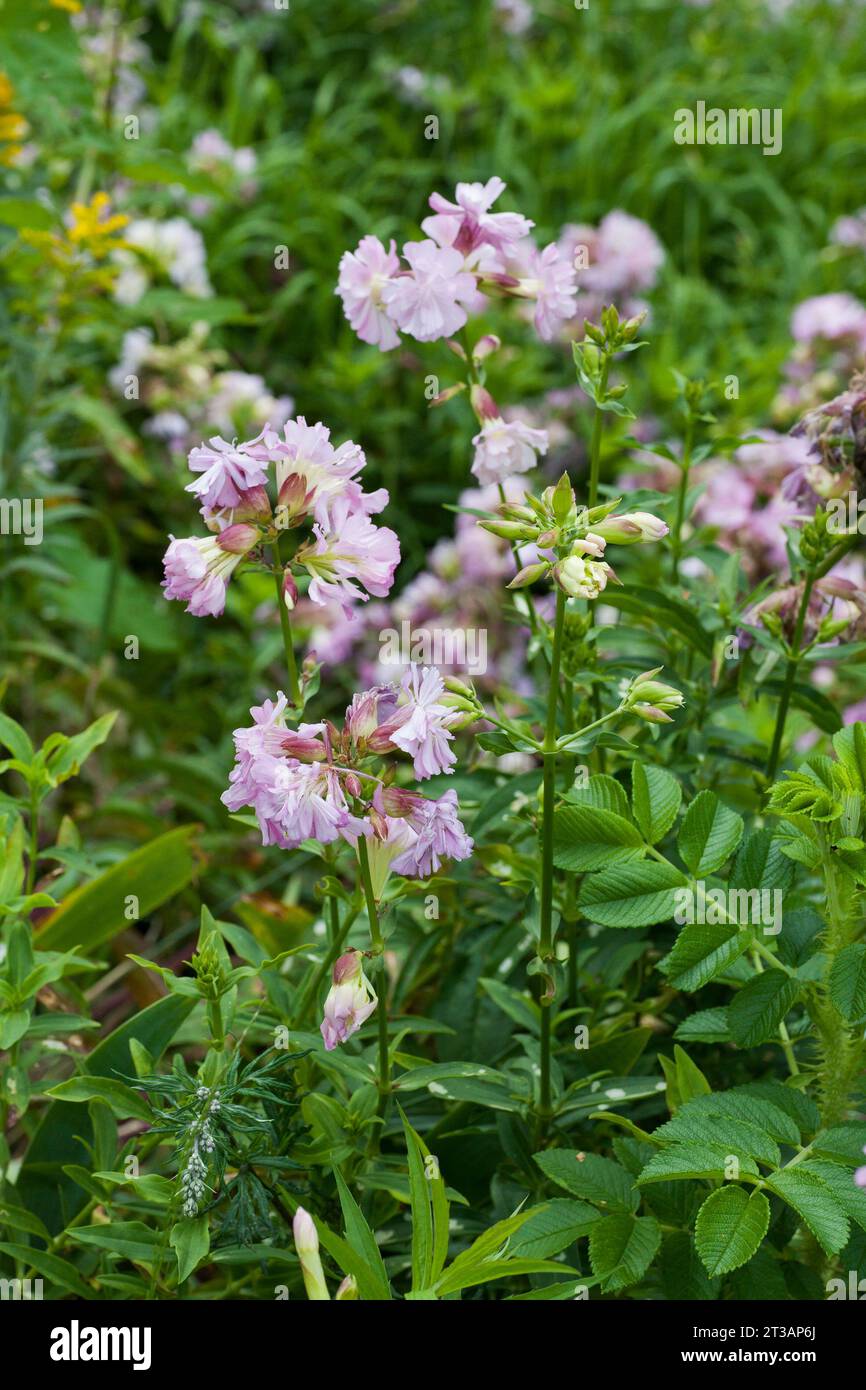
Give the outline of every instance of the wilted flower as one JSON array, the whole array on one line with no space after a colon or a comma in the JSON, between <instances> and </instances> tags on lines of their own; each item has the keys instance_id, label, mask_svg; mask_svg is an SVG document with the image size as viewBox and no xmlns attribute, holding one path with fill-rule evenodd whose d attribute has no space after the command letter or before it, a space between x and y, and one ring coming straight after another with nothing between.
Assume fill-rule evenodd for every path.
<instances>
[{"instance_id":1,"label":"wilted flower","mask_svg":"<svg viewBox=\"0 0 866 1390\"><path fill-rule=\"evenodd\" d=\"M353 950L339 957L332 969L332 986L324 1003L324 1015L320 1030L327 1050L331 1051L351 1037L375 1011L378 999L363 970L361 953Z\"/></svg>"},{"instance_id":2,"label":"wilted flower","mask_svg":"<svg viewBox=\"0 0 866 1390\"><path fill-rule=\"evenodd\" d=\"M394 871L409 876L428 877L439 870L443 859L462 860L470 856L474 841L466 834L458 815L457 793L449 789L438 801L420 800L419 805L408 817L409 824L416 833L416 839L392 864Z\"/></svg>"}]
</instances>

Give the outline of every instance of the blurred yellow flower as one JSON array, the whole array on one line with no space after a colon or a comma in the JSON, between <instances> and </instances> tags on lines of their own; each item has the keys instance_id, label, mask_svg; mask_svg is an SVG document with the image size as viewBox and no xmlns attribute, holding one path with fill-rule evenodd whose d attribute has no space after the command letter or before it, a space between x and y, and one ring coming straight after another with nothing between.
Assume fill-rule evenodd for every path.
<instances>
[{"instance_id":1,"label":"blurred yellow flower","mask_svg":"<svg viewBox=\"0 0 866 1390\"><path fill-rule=\"evenodd\" d=\"M72 14L81 12L83 6L80 0L49 0L51 7L67 11Z\"/></svg>"},{"instance_id":2,"label":"blurred yellow flower","mask_svg":"<svg viewBox=\"0 0 866 1390\"><path fill-rule=\"evenodd\" d=\"M25 118L12 109L14 101L14 88L5 73L0 72L0 165L11 166L21 151L20 140L27 134L28 126Z\"/></svg>"}]
</instances>

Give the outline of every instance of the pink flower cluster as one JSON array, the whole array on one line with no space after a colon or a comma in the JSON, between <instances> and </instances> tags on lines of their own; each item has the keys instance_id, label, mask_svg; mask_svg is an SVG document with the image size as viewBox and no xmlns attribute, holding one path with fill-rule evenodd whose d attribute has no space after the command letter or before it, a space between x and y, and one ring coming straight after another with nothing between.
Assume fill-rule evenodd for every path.
<instances>
[{"instance_id":1,"label":"pink flower cluster","mask_svg":"<svg viewBox=\"0 0 866 1390\"><path fill-rule=\"evenodd\" d=\"M578 288L581 292L581 318L596 322L604 306L615 302L624 317L632 317L648 308L641 296L655 287L665 254L663 246L647 223L621 210L615 209L606 215L596 227L584 224L569 224L563 227L557 246L561 257L576 268Z\"/></svg>"},{"instance_id":2,"label":"pink flower cluster","mask_svg":"<svg viewBox=\"0 0 866 1390\"><path fill-rule=\"evenodd\" d=\"M357 648L354 666L370 684L394 680L394 668L382 647L383 633L405 634L406 660L434 644L436 634L464 634L463 654L469 659L471 653L482 659L469 668L479 687L491 693L507 690L528 694L522 641L515 641L515 629L501 602L501 589L515 574L516 566L509 544L477 526L474 511L493 512L501 500L497 486L462 491L457 500L460 507L471 510L456 513L454 536L439 540L429 553L424 569L410 580L395 599L354 609L348 616L338 604L315 608L304 600L298 605L297 622L308 627L310 648L316 659L329 667L345 662ZM436 664L445 675L465 676L467 667L458 660L458 647L452 661L448 649L436 656ZM507 500L518 504L523 498L523 488L515 477L504 484ZM524 547L520 555L527 564L535 557L534 548Z\"/></svg>"},{"instance_id":3,"label":"pink flower cluster","mask_svg":"<svg viewBox=\"0 0 866 1390\"><path fill-rule=\"evenodd\" d=\"M519 213L491 211L506 185L496 176L485 183L459 183L453 202L434 192L428 200L433 213L421 223L426 239L405 243L400 262L393 239L387 249L374 235L365 236L355 250L342 256L336 293L342 298L345 315L361 340L387 351L399 345L401 331L423 343L454 336L483 305L485 293L534 301L534 322L540 338L551 339L576 312L576 286L573 266L553 243L540 250L529 234L534 224Z\"/></svg>"},{"instance_id":4,"label":"pink flower cluster","mask_svg":"<svg viewBox=\"0 0 866 1390\"><path fill-rule=\"evenodd\" d=\"M452 727L466 716L450 704L439 671L412 665L398 685L382 685L354 695L341 732L328 721L289 728L285 722L286 696L252 709L253 726L235 731L236 760L222 801L233 812L250 805L255 812L265 843L294 849L309 839L325 845L341 838L354 846L362 835L368 840L373 877L382 883L391 868L407 877L426 877L438 870L443 859L465 859L473 847L458 818L456 794L452 791L435 800L388 784L367 769L367 760L398 752L409 754L419 781L451 770L456 760L451 749Z\"/></svg>"},{"instance_id":5,"label":"pink flower cluster","mask_svg":"<svg viewBox=\"0 0 866 1390\"><path fill-rule=\"evenodd\" d=\"M190 452L188 465L198 476L186 488L200 501L202 517L216 537L173 541L165 557L165 597L186 600L192 613L218 616L224 609L227 581L241 560L266 544L275 545L282 531L310 522L311 537L298 548L284 574L283 591L287 607L293 607L298 595L296 576L309 578L309 599L319 606L337 599L348 612L354 602L388 594L400 556L398 536L388 528L374 525L370 519L389 502L385 489L366 494L357 480L367 461L360 447L349 440L335 449L326 426L299 418L286 422L281 436L267 425L257 437L239 444L216 436ZM272 483L273 502L267 486Z\"/></svg>"},{"instance_id":6,"label":"pink flower cluster","mask_svg":"<svg viewBox=\"0 0 866 1390\"><path fill-rule=\"evenodd\" d=\"M813 409L844 388L855 371L861 369L866 345L866 305L848 293L831 293L810 298L797 305L792 314L791 329L794 347L784 367L785 381L774 403L774 418L786 426L807 411Z\"/></svg>"}]
</instances>

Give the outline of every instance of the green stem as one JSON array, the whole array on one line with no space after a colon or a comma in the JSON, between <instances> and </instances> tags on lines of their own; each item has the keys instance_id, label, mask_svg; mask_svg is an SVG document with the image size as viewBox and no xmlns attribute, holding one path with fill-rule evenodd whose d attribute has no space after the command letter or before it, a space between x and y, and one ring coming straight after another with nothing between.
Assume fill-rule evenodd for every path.
<instances>
[{"instance_id":1,"label":"green stem","mask_svg":"<svg viewBox=\"0 0 866 1390\"><path fill-rule=\"evenodd\" d=\"M290 615L283 596L283 569L280 557L279 543L275 542L272 548L272 553L274 560L274 575L278 609L289 680L289 692L291 703L296 707L301 708L301 695L293 641L293 635Z\"/></svg>"},{"instance_id":2,"label":"green stem","mask_svg":"<svg viewBox=\"0 0 866 1390\"><path fill-rule=\"evenodd\" d=\"M691 463L691 458L693 435L693 424L690 418L684 436L683 453L680 466L681 473L677 497L677 507L673 535L671 539L672 561L672 576L674 583L679 581L679 565L682 549L682 531L685 520L685 512Z\"/></svg>"},{"instance_id":3,"label":"green stem","mask_svg":"<svg viewBox=\"0 0 866 1390\"><path fill-rule=\"evenodd\" d=\"M537 956L543 964L554 958L553 925L553 841L556 788L557 735L556 722L566 599L564 592L557 590L545 734L543 746L543 777L540 926ZM553 999L547 999L543 994L541 1002L541 1065L539 1114L543 1124L551 1113L550 1065Z\"/></svg>"},{"instance_id":4,"label":"green stem","mask_svg":"<svg viewBox=\"0 0 866 1390\"><path fill-rule=\"evenodd\" d=\"M378 1028L378 1080L379 1100L377 1108L377 1116L382 1123L375 1127L371 1136L370 1152L375 1153L378 1148L381 1132L386 1115L391 1087L387 1006L387 974L382 960L381 979L377 1012ZM384 943L379 923L377 906L374 893L365 836L359 836L357 849L361 878L370 926L372 954L381 960L384 950Z\"/></svg>"},{"instance_id":5,"label":"green stem","mask_svg":"<svg viewBox=\"0 0 866 1390\"><path fill-rule=\"evenodd\" d=\"M590 469L588 495L588 506L593 509L597 504L600 469L601 447L605 412L596 406L594 414L592 432L590 442ZM610 364L610 358L605 354L601 363L599 383L599 395L603 395L607 386Z\"/></svg>"},{"instance_id":6,"label":"green stem","mask_svg":"<svg viewBox=\"0 0 866 1390\"><path fill-rule=\"evenodd\" d=\"M350 908L343 923L333 935L329 948L319 966L312 972L307 981L302 987L295 1007L292 1028L300 1028L304 1022L311 1003L315 999L322 981L338 956L348 933L357 916L359 908Z\"/></svg>"},{"instance_id":7,"label":"green stem","mask_svg":"<svg viewBox=\"0 0 866 1390\"><path fill-rule=\"evenodd\" d=\"M27 875L26 882L26 894L32 894L35 882L38 854L39 822L39 802L35 793L31 793L30 804L29 827L30 831Z\"/></svg>"},{"instance_id":8,"label":"green stem","mask_svg":"<svg viewBox=\"0 0 866 1390\"><path fill-rule=\"evenodd\" d=\"M810 570L807 574L802 598L797 618L777 713L775 729L766 771L767 779L771 782L775 778L785 731L786 721L801 654L800 650L810 598L815 580L815 570Z\"/></svg>"},{"instance_id":9,"label":"green stem","mask_svg":"<svg viewBox=\"0 0 866 1390\"><path fill-rule=\"evenodd\" d=\"M592 431L590 442L590 469L588 493L588 507L593 509L598 503L598 492L600 472L601 450L605 413L596 405L594 413ZM607 387L611 359L605 354L601 364L599 384L599 395L603 396ZM598 718L601 708L601 693L598 685L593 685L590 703L593 714ZM597 772L603 773L605 769L604 751L598 748L593 755ZM590 601L587 608L590 630L595 623L595 601Z\"/></svg>"}]
</instances>

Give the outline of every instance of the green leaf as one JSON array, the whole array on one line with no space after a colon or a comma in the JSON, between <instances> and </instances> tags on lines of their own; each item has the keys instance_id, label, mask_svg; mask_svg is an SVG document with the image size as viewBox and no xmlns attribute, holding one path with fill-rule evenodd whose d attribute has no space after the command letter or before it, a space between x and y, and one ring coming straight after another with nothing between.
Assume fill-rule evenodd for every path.
<instances>
[{"instance_id":1,"label":"green leaf","mask_svg":"<svg viewBox=\"0 0 866 1390\"><path fill-rule=\"evenodd\" d=\"M639 1184L675 1179L694 1178L727 1179L731 1157L736 1158L739 1166L739 1172L758 1177L758 1168L752 1160L742 1155L732 1154L721 1142L713 1144L691 1142L671 1144L652 1157L642 1170L638 1179Z\"/></svg>"},{"instance_id":2,"label":"green leaf","mask_svg":"<svg viewBox=\"0 0 866 1390\"><path fill-rule=\"evenodd\" d=\"M770 1205L764 1194L756 1189L749 1194L742 1188L734 1185L727 1185L709 1195L698 1213L695 1229L696 1247L709 1275L714 1277L734 1271L752 1258L766 1235L770 1218Z\"/></svg>"},{"instance_id":3,"label":"green leaf","mask_svg":"<svg viewBox=\"0 0 866 1390\"><path fill-rule=\"evenodd\" d=\"M74 1241L108 1251L121 1258L151 1264L158 1256L161 1237L159 1232L147 1226L141 1221L135 1220L75 1227L68 1232L68 1237Z\"/></svg>"},{"instance_id":4,"label":"green leaf","mask_svg":"<svg viewBox=\"0 0 866 1390\"><path fill-rule=\"evenodd\" d=\"M688 807L680 827L677 843L679 852L684 862L695 877L700 878L718 869L734 851L739 843L743 832L743 820L738 814L723 804L713 792L706 790L699 793Z\"/></svg>"},{"instance_id":5,"label":"green leaf","mask_svg":"<svg viewBox=\"0 0 866 1390\"><path fill-rule=\"evenodd\" d=\"M828 1256L838 1253L846 1245L849 1235L849 1221L842 1206L827 1183L816 1174L802 1171L802 1167L782 1169L767 1179L768 1187L790 1205L798 1213L814 1235Z\"/></svg>"},{"instance_id":6,"label":"green leaf","mask_svg":"<svg viewBox=\"0 0 866 1390\"><path fill-rule=\"evenodd\" d=\"M632 805L635 819L644 837L649 844L654 845L661 841L674 823L682 800L682 789L676 778L663 768L634 762L631 767L632 785Z\"/></svg>"},{"instance_id":7,"label":"green leaf","mask_svg":"<svg viewBox=\"0 0 866 1390\"><path fill-rule=\"evenodd\" d=\"M0 845L0 905L9 903L13 899L19 896L24 884L24 870L23 859L25 836L23 821L19 818L14 818L8 835L3 833Z\"/></svg>"},{"instance_id":8,"label":"green leaf","mask_svg":"<svg viewBox=\"0 0 866 1390\"><path fill-rule=\"evenodd\" d=\"M591 922L612 927L640 927L666 921L674 915L677 889L686 886L686 878L672 864L650 861L623 865L594 874L583 881L579 899L580 908Z\"/></svg>"},{"instance_id":9,"label":"green leaf","mask_svg":"<svg viewBox=\"0 0 866 1390\"><path fill-rule=\"evenodd\" d=\"M691 646L707 658L712 658L713 642L710 633L705 630L692 608L680 601L661 594L658 590L629 583L627 587L617 588L610 586L605 591L605 603L626 612L638 615L658 629L664 641L668 642L673 634L680 636Z\"/></svg>"},{"instance_id":10,"label":"green leaf","mask_svg":"<svg viewBox=\"0 0 866 1390\"><path fill-rule=\"evenodd\" d=\"M746 949L749 943L749 934L730 924L711 925L695 924L682 929L671 952L659 962L658 968L667 978L674 988L690 992L695 991L726 970Z\"/></svg>"},{"instance_id":11,"label":"green leaf","mask_svg":"<svg viewBox=\"0 0 866 1390\"><path fill-rule=\"evenodd\" d=\"M25 730L11 717L0 711L0 744L8 749L12 754L14 758L25 764L32 762L34 755L34 748Z\"/></svg>"},{"instance_id":12,"label":"green leaf","mask_svg":"<svg viewBox=\"0 0 866 1390\"><path fill-rule=\"evenodd\" d=\"M94 1141L92 1124L86 1109L77 1103L56 1100L44 1112L29 1147L16 1184L16 1192L22 1205L38 1215L52 1234L57 1234L78 1212L85 1203L84 1196L73 1180L63 1172L64 1165L80 1162L89 1155L87 1145ZM87 1075L115 1077L117 1073L131 1074L133 1068L129 1043L134 1036L157 1061L193 1008L192 1001L170 995L136 1014L115 1030L89 1054L81 1065Z\"/></svg>"},{"instance_id":13,"label":"green leaf","mask_svg":"<svg viewBox=\"0 0 866 1390\"><path fill-rule=\"evenodd\" d=\"M592 807L566 804L558 807L554 814L554 862L558 867L575 872L582 872L629 861L642 856L644 849L640 831L628 820L612 812Z\"/></svg>"},{"instance_id":14,"label":"green leaf","mask_svg":"<svg viewBox=\"0 0 866 1390\"><path fill-rule=\"evenodd\" d=\"M34 943L38 948L63 950L77 947L88 950L104 942L129 925L130 898L137 900L137 918L144 918L163 903L178 893L190 882L194 869L190 840L197 827L188 825L168 832L135 851L122 861L68 895L61 907L48 918L35 935Z\"/></svg>"},{"instance_id":15,"label":"green leaf","mask_svg":"<svg viewBox=\"0 0 866 1390\"><path fill-rule=\"evenodd\" d=\"M777 969L768 969L747 982L734 997L728 1009L728 1018L732 1040L744 1049L772 1039L778 1040L778 1027L798 999L802 988L799 982Z\"/></svg>"},{"instance_id":16,"label":"green leaf","mask_svg":"<svg viewBox=\"0 0 866 1390\"><path fill-rule=\"evenodd\" d=\"M834 1126L816 1137L812 1146L814 1154L828 1157L840 1164L857 1165L863 1163L864 1144L863 1125L856 1123Z\"/></svg>"},{"instance_id":17,"label":"green leaf","mask_svg":"<svg viewBox=\"0 0 866 1390\"><path fill-rule=\"evenodd\" d=\"M388 1276L374 1235L339 1171L334 1170L345 1226L345 1236L348 1243L363 1259L368 1273L365 1278L363 1287L359 1285L360 1298L375 1301L390 1300L392 1295Z\"/></svg>"},{"instance_id":18,"label":"green leaf","mask_svg":"<svg viewBox=\"0 0 866 1390\"><path fill-rule=\"evenodd\" d=\"M833 963L829 980L829 993L831 999L845 1019L852 1023L862 1018L866 1012L866 944L859 942L843 948Z\"/></svg>"},{"instance_id":19,"label":"green leaf","mask_svg":"<svg viewBox=\"0 0 866 1390\"><path fill-rule=\"evenodd\" d=\"M208 1219L205 1215L192 1218L186 1218L175 1223L172 1228L170 1238L170 1245L176 1251L178 1267L178 1285L182 1284L196 1268L208 1253L210 1245L210 1236Z\"/></svg>"},{"instance_id":20,"label":"green leaf","mask_svg":"<svg viewBox=\"0 0 866 1390\"><path fill-rule=\"evenodd\" d=\"M848 1218L859 1226L861 1230L866 1231L866 1192L854 1184L851 1173L845 1168L831 1162L809 1160L799 1165L799 1171L810 1173L817 1177L829 1187Z\"/></svg>"},{"instance_id":21,"label":"green leaf","mask_svg":"<svg viewBox=\"0 0 866 1390\"><path fill-rule=\"evenodd\" d=\"M92 752L106 740L117 718L117 710L101 716L85 730L69 738L55 751L50 754L47 763L48 770L55 782L61 783L78 774L83 763Z\"/></svg>"},{"instance_id":22,"label":"green leaf","mask_svg":"<svg viewBox=\"0 0 866 1390\"><path fill-rule=\"evenodd\" d=\"M660 1262L663 1286L666 1298L671 1302L678 1302L698 1300L715 1300L718 1296L718 1281L710 1281L698 1255L693 1237L686 1231L677 1231L664 1238Z\"/></svg>"},{"instance_id":23,"label":"green leaf","mask_svg":"<svg viewBox=\"0 0 866 1390\"><path fill-rule=\"evenodd\" d=\"M601 1289L606 1293L616 1292L638 1282L646 1272L660 1245L661 1233L658 1223L653 1217L635 1217L631 1215L611 1215L596 1224L590 1232L589 1247L590 1262L594 1273L602 1279Z\"/></svg>"},{"instance_id":24,"label":"green leaf","mask_svg":"<svg viewBox=\"0 0 866 1390\"><path fill-rule=\"evenodd\" d=\"M524 994L496 979L481 977L479 983L496 1005L510 1018L522 1028L536 1035L540 1028L540 1009L529 994ZM474 1075L483 1074L485 1069L473 1064L467 1064L467 1070L464 1074Z\"/></svg>"},{"instance_id":25,"label":"green leaf","mask_svg":"<svg viewBox=\"0 0 866 1390\"><path fill-rule=\"evenodd\" d=\"M695 1142L724 1148L732 1154L743 1154L776 1167L782 1162L779 1147L773 1138L757 1126L730 1116L721 1116L690 1106L686 1101L676 1115L653 1131L653 1139L668 1142Z\"/></svg>"},{"instance_id":26,"label":"green leaf","mask_svg":"<svg viewBox=\"0 0 866 1390\"><path fill-rule=\"evenodd\" d=\"M76 1297L86 1300L94 1300L101 1297L91 1286L87 1284L72 1266L57 1256L24 1244L0 1242L0 1252L24 1264L25 1268L31 1268L46 1279L50 1284L66 1290Z\"/></svg>"},{"instance_id":27,"label":"green leaf","mask_svg":"<svg viewBox=\"0 0 866 1390\"><path fill-rule=\"evenodd\" d=\"M791 885L794 872L793 866L783 850L784 841L772 829L765 828L752 832L745 837L737 853L728 882L729 889L771 891L777 889L783 891Z\"/></svg>"},{"instance_id":28,"label":"green leaf","mask_svg":"<svg viewBox=\"0 0 866 1390\"><path fill-rule=\"evenodd\" d=\"M575 786L563 795L565 803L583 807L589 807L611 812L623 819L629 820L629 808L628 801L624 788L615 778L604 774L593 774L581 785Z\"/></svg>"},{"instance_id":29,"label":"green leaf","mask_svg":"<svg viewBox=\"0 0 866 1390\"><path fill-rule=\"evenodd\" d=\"M617 1213L631 1214L638 1205L639 1195L629 1174L618 1163L594 1154L552 1149L534 1155L535 1162L554 1183L575 1195Z\"/></svg>"},{"instance_id":30,"label":"green leaf","mask_svg":"<svg viewBox=\"0 0 866 1390\"><path fill-rule=\"evenodd\" d=\"M542 1207L530 1209L530 1218L511 1242L509 1249L517 1257L546 1258L561 1252L581 1237L587 1235L596 1223L604 1219L601 1213L594 1207L584 1202L562 1198L554 1198Z\"/></svg>"},{"instance_id":31,"label":"green leaf","mask_svg":"<svg viewBox=\"0 0 866 1390\"><path fill-rule=\"evenodd\" d=\"M19 1008L0 1012L0 1050L8 1050L27 1032L31 1017L30 1010L26 1008Z\"/></svg>"},{"instance_id":32,"label":"green leaf","mask_svg":"<svg viewBox=\"0 0 866 1390\"><path fill-rule=\"evenodd\" d=\"M697 1011L681 1023L675 1031L674 1036L679 1041L713 1043L731 1040L727 1019L727 1007L717 1007L710 1009Z\"/></svg>"},{"instance_id":33,"label":"green leaf","mask_svg":"<svg viewBox=\"0 0 866 1390\"><path fill-rule=\"evenodd\" d=\"M0 202L0 223L18 229L25 228L29 230L49 231L55 226L55 215L38 200L19 197L1 197Z\"/></svg>"},{"instance_id":34,"label":"green leaf","mask_svg":"<svg viewBox=\"0 0 866 1390\"><path fill-rule=\"evenodd\" d=\"M82 1075L60 1083L45 1093L53 1099L78 1103L96 1099L104 1101L118 1118L125 1119L132 1117L150 1122L153 1117L150 1107L138 1094L120 1080Z\"/></svg>"},{"instance_id":35,"label":"green leaf","mask_svg":"<svg viewBox=\"0 0 866 1390\"><path fill-rule=\"evenodd\" d=\"M411 1263L412 1273L412 1292L430 1289L432 1283L433 1251L434 1238L430 1186L425 1171L424 1160L418 1137L401 1110L401 1115L407 1147L410 1201L412 1221Z\"/></svg>"},{"instance_id":36,"label":"green leaf","mask_svg":"<svg viewBox=\"0 0 866 1390\"><path fill-rule=\"evenodd\" d=\"M800 1129L797 1122L788 1111L758 1093L758 1088L750 1086L698 1097L689 1102L690 1113L699 1112L722 1117L729 1116L755 1126L773 1137L778 1142L796 1146L800 1141ZM790 1094L792 1099L796 1098L796 1093L781 1085L772 1085L772 1093Z\"/></svg>"}]
</instances>

